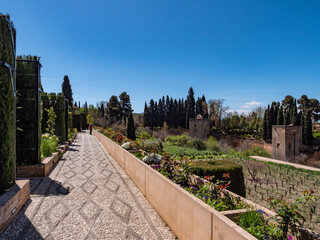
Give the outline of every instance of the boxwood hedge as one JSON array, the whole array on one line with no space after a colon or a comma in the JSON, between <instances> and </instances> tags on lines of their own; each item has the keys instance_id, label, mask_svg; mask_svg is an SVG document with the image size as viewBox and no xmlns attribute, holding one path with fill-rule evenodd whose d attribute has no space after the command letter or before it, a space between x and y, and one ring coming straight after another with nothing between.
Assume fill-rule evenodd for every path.
<instances>
[{"instance_id":1,"label":"boxwood hedge","mask_svg":"<svg viewBox=\"0 0 320 240\"><path fill-rule=\"evenodd\" d=\"M232 162L228 160L215 160L211 161L201 161L195 162L192 169L192 173L202 177L209 176L215 176L215 180L219 179L220 180L224 180L223 175L223 174L228 173L230 173L231 181L230 185L228 189L229 190L241 196L245 197L245 187L243 171L242 166L236 163Z\"/></svg>"}]
</instances>

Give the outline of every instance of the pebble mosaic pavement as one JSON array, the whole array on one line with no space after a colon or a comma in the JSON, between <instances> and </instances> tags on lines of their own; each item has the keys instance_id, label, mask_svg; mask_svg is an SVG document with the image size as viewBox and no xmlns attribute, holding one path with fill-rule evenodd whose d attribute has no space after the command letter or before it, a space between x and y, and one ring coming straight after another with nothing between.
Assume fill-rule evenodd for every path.
<instances>
[{"instance_id":1,"label":"pebble mosaic pavement","mask_svg":"<svg viewBox=\"0 0 320 240\"><path fill-rule=\"evenodd\" d=\"M47 178L32 178L30 182L31 198L26 205L6 230L0 237L0 240L49 239L69 239L86 240L109 239L115 240L120 239L139 239L153 240L176 239L175 235L170 230L148 202L139 190L116 162L95 138L86 132L79 132L76 139Z\"/></svg>"}]
</instances>

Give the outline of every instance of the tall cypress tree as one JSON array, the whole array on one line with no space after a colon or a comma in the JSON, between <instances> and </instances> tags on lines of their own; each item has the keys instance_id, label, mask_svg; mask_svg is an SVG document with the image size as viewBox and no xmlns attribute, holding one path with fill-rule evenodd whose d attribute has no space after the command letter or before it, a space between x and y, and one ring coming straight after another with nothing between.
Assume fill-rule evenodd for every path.
<instances>
[{"instance_id":1,"label":"tall cypress tree","mask_svg":"<svg viewBox=\"0 0 320 240\"><path fill-rule=\"evenodd\" d=\"M277 125L283 125L284 118L283 113L284 115L283 111L283 107L281 106L278 113L277 121Z\"/></svg>"},{"instance_id":2,"label":"tall cypress tree","mask_svg":"<svg viewBox=\"0 0 320 240\"><path fill-rule=\"evenodd\" d=\"M205 96L203 94L202 98L202 102L203 116L204 118L208 118L209 114L208 113L208 107Z\"/></svg>"},{"instance_id":3,"label":"tall cypress tree","mask_svg":"<svg viewBox=\"0 0 320 240\"><path fill-rule=\"evenodd\" d=\"M265 111L263 121L263 139L265 140L269 140L267 139L268 137L268 109L265 109Z\"/></svg>"},{"instance_id":4,"label":"tall cypress tree","mask_svg":"<svg viewBox=\"0 0 320 240\"><path fill-rule=\"evenodd\" d=\"M148 107L146 101L145 103L144 112L143 119L143 123L144 127L148 126L149 124L149 120Z\"/></svg>"},{"instance_id":5,"label":"tall cypress tree","mask_svg":"<svg viewBox=\"0 0 320 240\"><path fill-rule=\"evenodd\" d=\"M288 109L285 111L284 118L284 125L289 125L291 122L290 118L291 119L290 109Z\"/></svg>"},{"instance_id":6,"label":"tall cypress tree","mask_svg":"<svg viewBox=\"0 0 320 240\"><path fill-rule=\"evenodd\" d=\"M188 130L189 128L189 120L190 118L194 118L195 116L195 103L194 92L192 87L190 87L188 93L187 102L186 119L186 126Z\"/></svg>"},{"instance_id":7,"label":"tall cypress tree","mask_svg":"<svg viewBox=\"0 0 320 240\"><path fill-rule=\"evenodd\" d=\"M66 76L65 74L64 79L62 85L62 91L66 99L68 99L69 103L69 104L72 108L73 104L73 95L71 87L70 81L67 74Z\"/></svg>"},{"instance_id":8,"label":"tall cypress tree","mask_svg":"<svg viewBox=\"0 0 320 240\"><path fill-rule=\"evenodd\" d=\"M311 115L311 111L307 111L305 122L305 141L306 145L311 145L312 139L313 139L312 132L312 124Z\"/></svg>"},{"instance_id":9,"label":"tall cypress tree","mask_svg":"<svg viewBox=\"0 0 320 240\"><path fill-rule=\"evenodd\" d=\"M132 112L130 112L128 118L127 133L127 137L132 140L135 140L136 139L135 130L134 122Z\"/></svg>"}]
</instances>

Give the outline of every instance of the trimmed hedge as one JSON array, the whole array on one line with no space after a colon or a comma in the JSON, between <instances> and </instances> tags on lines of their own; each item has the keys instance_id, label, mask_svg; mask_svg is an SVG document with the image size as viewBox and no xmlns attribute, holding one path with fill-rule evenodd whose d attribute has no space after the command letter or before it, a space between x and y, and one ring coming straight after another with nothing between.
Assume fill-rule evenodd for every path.
<instances>
[{"instance_id":1,"label":"trimmed hedge","mask_svg":"<svg viewBox=\"0 0 320 240\"><path fill-rule=\"evenodd\" d=\"M73 123L73 127L71 128L75 128L79 131L81 131L83 124L83 119L80 114L73 114L72 119Z\"/></svg>"},{"instance_id":2,"label":"trimmed hedge","mask_svg":"<svg viewBox=\"0 0 320 240\"><path fill-rule=\"evenodd\" d=\"M67 142L68 138L68 130L69 126L68 128L69 122L68 124L69 118L69 104L67 99L65 99L65 110L64 108L65 114L64 112L65 116L65 139Z\"/></svg>"},{"instance_id":3,"label":"trimmed hedge","mask_svg":"<svg viewBox=\"0 0 320 240\"><path fill-rule=\"evenodd\" d=\"M230 173L231 181L230 185L228 189L229 190L243 197L245 197L245 187L243 171L242 166L236 163L232 162L228 160L216 160L212 161L201 161L195 162L192 169L192 173L197 175L201 177L210 176L215 176L215 177L214 181L219 179L220 180L224 180L223 175L223 174L228 173Z\"/></svg>"},{"instance_id":4,"label":"trimmed hedge","mask_svg":"<svg viewBox=\"0 0 320 240\"><path fill-rule=\"evenodd\" d=\"M42 115L41 122L41 130L42 134L46 133L46 128L47 130L48 126L47 122L49 118L48 116L48 112L44 109L49 109L51 105L50 106L50 101L47 93L46 92L42 92L41 95L41 104L42 106L41 111Z\"/></svg>"},{"instance_id":5,"label":"trimmed hedge","mask_svg":"<svg viewBox=\"0 0 320 240\"><path fill-rule=\"evenodd\" d=\"M9 68L4 65L4 63L10 64L14 70L15 68L15 54L14 56L15 49L16 33L14 28L9 24L10 20L5 16L0 14L0 83L1 81L0 88L0 195L12 186L15 180L15 161L16 157L15 144L16 132L15 113L16 101L14 93L15 93L15 83L11 80L15 81L15 71L10 72ZM12 45L11 32L13 36L14 46ZM12 79L10 78L12 73Z\"/></svg>"},{"instance_id":6,"label":"trimmed hedge","mask_svg":"<svg viewBox=\"0 0 320 240\"><path fill-rule=\"evenodd\" d=\"M57 116L55 122L55 135L59 138L59 142L62 143L67 139L65 139L66 135L65 116L65 98L63 94L64 93L57 93L59 94L51 93L48 95L50 106L50 107L53 106L56 116Z\"/></svg>"},{"instance_id":7,"label":"trimmed hedge","mask_svg":"<svg viewBox=\"0 0 320 240\"><path fill-rule=\"evenodd\" d=\"M17 60L16 73L17 101L17 134L16 138L17 140L17 165L24 165L37 164L41 162L40 141L41 134L40 115L40 72L41 64L37 58L30 59L29 57Z\"/></svg>"}]
</instances>

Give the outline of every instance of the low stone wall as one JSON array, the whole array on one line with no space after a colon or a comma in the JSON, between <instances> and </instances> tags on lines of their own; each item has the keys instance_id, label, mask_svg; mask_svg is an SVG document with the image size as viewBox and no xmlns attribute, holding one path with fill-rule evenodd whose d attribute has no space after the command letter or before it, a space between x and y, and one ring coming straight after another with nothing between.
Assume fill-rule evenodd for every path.
<instances>
[{"instance_id":1,"label":"low stone wall","mask_svg":"<svg viewBox=\"0 0 320 240\"><path fill-rule=\"evenodd\" d=\"M153 169L109 139L97 131L93 130L93 134L102 144L125 171L155 209L176 235L180 239L192 240L196 239L207 240L228 240L232 239L243 240L252 240L257 239L244 230L223 214L217 211L183 189Z\"/></svg>"},{"instance_id":2,"label":"low stone wall","mask_svg":"<svg viewBox=\"0 0 320 240\"><path fill-rule=\"evenodd\" d=\"M11 187L10 190L1 196L0 197L0 235L1 235L14 218L19 212L23 206L27 201L30 197L30 191L29 180L17 180L14 186Z\"/></svg>"},{"instance_id":3,"label":"low stone wall","mask_svg":"<svg viewBox=\"0 0 320 240\"><path fill-rule=\"evenodd\" d=\"M17 166L16 169L16 177L18 178L39 177L44 177L48 175L48 174L55 165L61 158L69 146L74 140L76 136L74 138L70 139L63 144L59 146L58 152L53 153L52 156L42 159L41 163L39 164L21 166Z\"/></svg>"}]
</instances>

